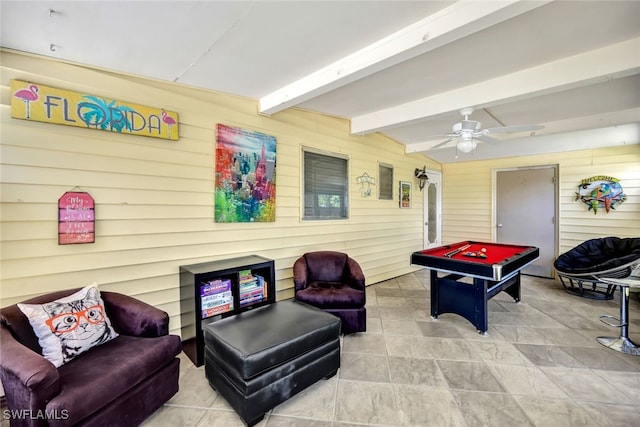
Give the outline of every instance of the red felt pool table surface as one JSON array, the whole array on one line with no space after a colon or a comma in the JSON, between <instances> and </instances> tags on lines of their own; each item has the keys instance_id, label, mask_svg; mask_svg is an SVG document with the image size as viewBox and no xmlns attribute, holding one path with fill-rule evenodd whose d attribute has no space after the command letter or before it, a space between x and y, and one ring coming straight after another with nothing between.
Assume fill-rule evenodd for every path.
<instances>
[{"instance_id":1,"label":"red felt pool table surface","mask_svg":"<svg viewBox=\"0 0 640 427\"><path fill-rule=\"evenodd\" d=\"M469 244L469 247L451 256L451 259L488 264L497 264L522 253L531 247L514 245L465 241L443 246L421 251L423 254L438 257L445 257L445 254L452 251L463 247ZM474 257L463 255L467 252L479 252L486 254L486 258ZM484 247L487 252L481 252Z\"/></svg>"},{"instance_id":2,"label":"red felt pool table surface","mask_svg":"<svg viewBox=\"0 0 640 427\"><path fill-rule=\"evenodd\" d=\"M462 274L473 277L481 277L497 281L501 280L508 275L521 269L539 257L539 249L532 246L471 241L463 241L456 243L428 249L413 253L411 259L412 264L421 265L431 269ZM484 247L486 258L465 256L465 252L480 252ZM460 249L467 245L470 246L451 256L444 255Z\"/></svg>"},{"instance_id":3,"label":"red felt pool table surface","mask_svg":"<svg viewBox=\"0 0 640 427\"><path fill-rule=\"evenodd\" d=\"M521 292L520 271L539 257L538 247L495 243L467 241L457 243L415 252L411 255L411 264L424 266L430 270L431 315L436 320L441 313L452 313L461 315L472 323L483 334L488 331L488 300L503 291L512 296L515 302L520 302ZM487 258L465 256L465 252L485 253ZM473 285L463 280L467 277L473 278Z\"/></svg>"}]
</instances>

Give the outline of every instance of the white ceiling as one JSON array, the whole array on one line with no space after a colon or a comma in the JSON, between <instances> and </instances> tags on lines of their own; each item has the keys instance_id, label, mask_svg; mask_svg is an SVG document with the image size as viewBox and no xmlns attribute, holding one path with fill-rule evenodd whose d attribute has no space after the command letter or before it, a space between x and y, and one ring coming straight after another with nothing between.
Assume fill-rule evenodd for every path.
<instances>
[{"instance_id":1,"label":"white ceiling","mask_svg":"<svg viewBox=\"0 0 640 427\"><path fill-rule=\"evenodd\" d=\"M379 131L406 145L407 153L421 152L438 161L448 162L640 143L640 1L329 1L1 1L1 47L257 99L262 114L276 115L285 108L296 107L350 119L354 135ZM496 134L497 144L480 143L474 153L457 155L454 144L431 150L460 118L460 108L475 107L471 119L481 121L483 128L528 124L544 125L542 131Z\"/></svg>"}]
</instances>

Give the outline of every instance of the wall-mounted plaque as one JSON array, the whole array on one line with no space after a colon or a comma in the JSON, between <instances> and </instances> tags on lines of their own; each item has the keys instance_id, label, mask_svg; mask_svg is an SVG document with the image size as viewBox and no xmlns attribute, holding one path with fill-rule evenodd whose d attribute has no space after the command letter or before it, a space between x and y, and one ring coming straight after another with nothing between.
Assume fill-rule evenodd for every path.
<instances>
[{"instance_id":1,"label":"wall-mounted plaque","mask_svg":"<svg viewBox=\"0 0 640 427\"><path fill-rule=\"evenodd\" d=\"M592 210L594 214L597 214L599 208L603 208L607 214L618 205L626 200L626 196L618 179L610 176L599 175L584 179L579 184L576 193L576 199L587 205L588 210Z\"/></svg>"},{"instance_id":2,"label":"wall-mounted plaque","mask_svg":"<svg viewBox=\"0 0 640 427\"><path fill-rule=\"evenodd\" d=\"M11 114L12 118L27 120L107 131L114 133L128 134L173 140L179 140L177 113L159 108L144 106L83 93L60 89L18 80L11 80Z\"/></svg>"},{"instance_id":3,"label":"wall-mounted plaque","mask_svg":"<svg viewBox=\"0 0 640 427\"><path fill-rule=\"evenodd\" d=\"M95 243L95 204L93 199L87 192L67 192L58 200L59 218L58 233L60 245L91 243Z\"/></svg>"}]
</instances>

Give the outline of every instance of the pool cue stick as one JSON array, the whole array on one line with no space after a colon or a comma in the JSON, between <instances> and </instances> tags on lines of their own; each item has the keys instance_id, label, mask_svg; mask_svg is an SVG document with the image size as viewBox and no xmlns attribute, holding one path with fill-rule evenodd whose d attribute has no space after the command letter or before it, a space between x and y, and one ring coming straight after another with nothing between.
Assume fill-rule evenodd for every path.
<instances>
[{"instance_id":1,"label":"pool cue stick","mask_svg":"<svg viewBox=\"0 0 640 427\"><path fill-rule=\"evenodd\" d=\"M444 254L445 257L449 257L450 258L458 253L459 253L467 249L472 245L468 244L456 249L451 251Z\"/></svg>"}]
</instances>

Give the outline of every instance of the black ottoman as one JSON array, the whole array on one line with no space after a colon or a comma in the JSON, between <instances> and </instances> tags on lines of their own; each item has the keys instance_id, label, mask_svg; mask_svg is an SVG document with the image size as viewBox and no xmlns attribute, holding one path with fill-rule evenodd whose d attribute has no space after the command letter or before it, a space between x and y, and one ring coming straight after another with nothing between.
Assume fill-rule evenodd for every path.
<instances>
[{"instance_id":1,"label":"black ottoman","mask_svg":"<svg viewBox=\"0 0 640 427\"><path fill-rule=\"evenodd\" d=\"M287 300L262 307L211 323L204 328L205 352L205 372L210 385L224 397L249 427L262 420L266 412L319 380L335 375L340 366L340 319L317 308L292 300Z\"/></svg>"}]
</instances>

